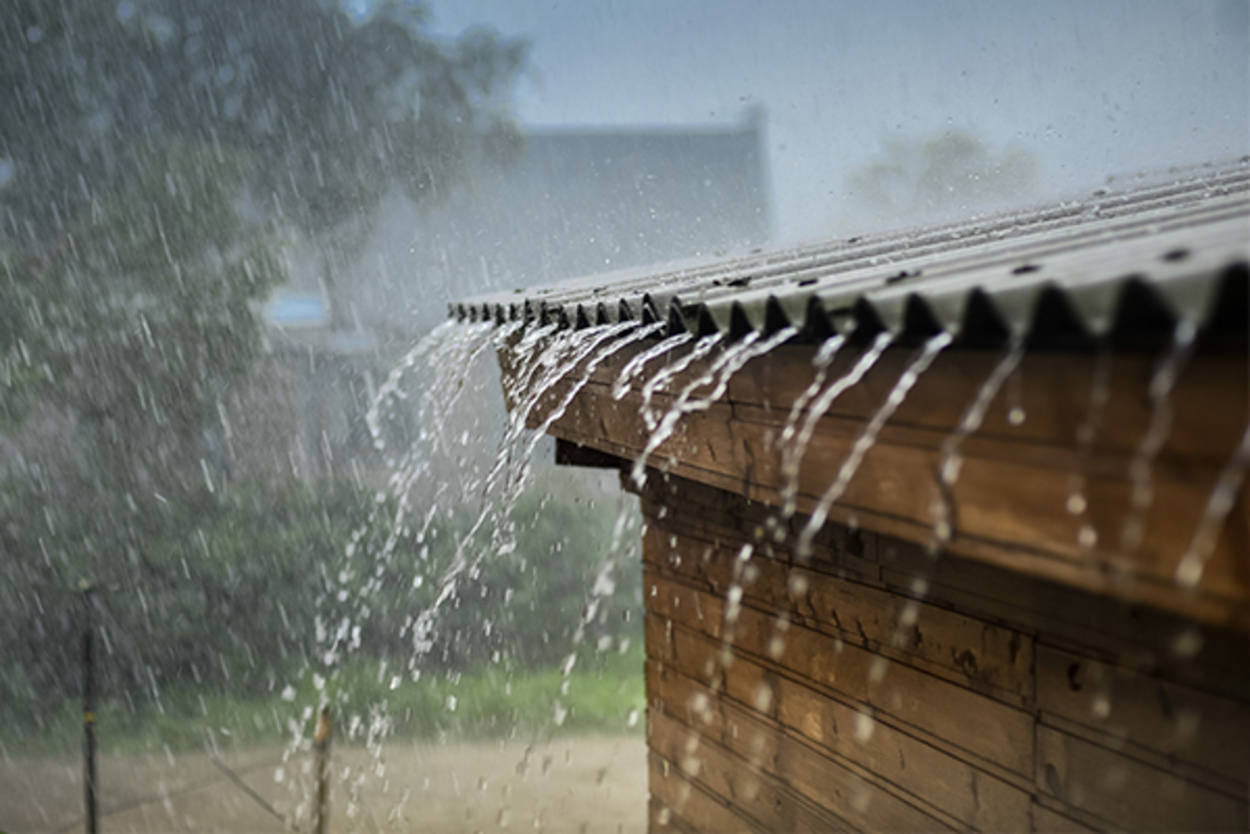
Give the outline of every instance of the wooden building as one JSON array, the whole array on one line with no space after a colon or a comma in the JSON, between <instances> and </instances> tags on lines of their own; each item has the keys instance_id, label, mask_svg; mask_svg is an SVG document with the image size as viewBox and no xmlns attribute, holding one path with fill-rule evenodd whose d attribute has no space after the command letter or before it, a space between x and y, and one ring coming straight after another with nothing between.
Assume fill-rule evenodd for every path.
<instances>
[{"instance_id":1,"label":"wooden building","mask_svg":"<svg viewBox=\"0 0 1250 834\"><path fill-rule=\"evenodd\" d=\"M1244 475L1250 458L1247 346L1250 169L1244 164L1078 204L889 236L762 254L675 271L610 277L465 302L452 311L465 319L559 324L568 332L629 319L656 326L654 336L618 348L585 351L527 418L538 427L557 404L567 407L549 426L561 463L622 467L624 483L640 492L646 523L644 543L651 824L655 831L1246 830L1250 756L1250 542ZM810 427L788 514L788 450ZM649 453L643 486L633 478L634 461L658 441L656 424L673 433ZM524 359L504 352L503 374L522 377ZM639 363L666 336L673 347Z\"/></svg>"}]
</instances>

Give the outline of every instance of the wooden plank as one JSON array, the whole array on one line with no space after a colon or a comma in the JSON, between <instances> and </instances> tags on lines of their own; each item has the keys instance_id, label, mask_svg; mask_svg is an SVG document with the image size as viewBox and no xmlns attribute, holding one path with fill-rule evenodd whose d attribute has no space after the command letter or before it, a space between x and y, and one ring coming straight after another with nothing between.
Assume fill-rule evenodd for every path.
<instances>
[{"instance_id":1,"label":"wooden plank","mask_svg":"<svg viewBox=\"0 0 1250 834\"><path fill-rule=\"evenodd\" d=\"M1133 605L1121 600L1105 600L1080 589L1042 581L992 565L950 555L934 560L917 545L882 536L877 548L882 562L881 575L886 585L903 593L913 593L919 584L927 601L1035 633L1045 643L1242 702L1250 702L1250 677L1245 674L1246 658L1250 656L1250 642L1244 632L1204 627L1197 632L1195 622L1163 611ZM1184 637L1186 645L1177 644Z\"/></svg>"},{"instance_id":2,"label":"wooden plank","mask_svg":"<svg viewBox=\"0 0 1250 834\"><path fill-rule=\"evenodd\" d=\"M775 507L695 481L668 474L661 474L651 480L641 492L642 508L648 526L681 536L688 535L719 545L738 548L747 543L753 544L755 552L786 559L788 545L801 529L794 518L788 522L780 518ZM829 523L813 539L814 550L806 565L840 577L851 577L861 582L880 584L875 535L837 523Z\"/></svg>"},{"instance_id":3,"label":"wooden plank","mask_svg":"<svg viewBox=\"0 0 1250 834\"><path fill-rule=\"evenodd\" d=\"M990 405L979 434L1020 443L1035 443L1073 447L1078 428L1088 419L1090 396L1098 359L1090 355L1034 352L1027 354ZM1164 457L1223 459L1239 440L1250 404L1247 394L1247 356L1242 352L1199 354L1183 369L1172 398L1175 414ZM892 424L931 429L945 434L953 429L1002 355L992 351L947 350L936 360L892 419ZM1102 423L1117 430L1100 432L1094 443L1095 450L1125 453L1133 449L1153 418L1145 392L1159 357L1140 353L1123 353L1109 357L1108 398ZM784 345L750 362L731 379L723 401L767 407L785 418L794 400L812 383L814 347ZM830 414L867 421L883 401L915 351L904 349L888 349L861 382L837 399ZM610 386L634 353L627 350L604 362L591 377L595 383ZM706 359L656 391L662 400L673 395L708 368ZM827 381L843 376L859 358L856 349L846 347L829 368ZM1013 408L1022 408L1026 419L1019 423L1010 416ZM647 375L636 379L631 390L638 391ZM679 350L670 355L675 359L686 352Z\"/></svg>"},{"instance_id":4,"label":"wooden plank","mask_svg":"<svg viewBox=\"0 0 1250 834\"><path fill-rule=\"evenodd\" d=\"M858 828L870 831L917 831L950 830L955 827L940 818L925 813L915 805L904 800L875 781L846 768L832 766L829 759L811 746L785 733L775 733L772 737L776 744L775 766L779 777L805 797L828 808ZM754 723L742 713L736 717L744 724Z\"/></svg>"},{"instance_id":5,"label":"wooden plank","mask_svg":"<svg viewBox=\"0 0 1250 834\"><path fill-rule=\"evenodd\" d=\"M723 636L723 604L720 599L648 573L643 582L650 618L659 619L675 638L685 639L687 629L696 629L714 643L711 648L686 641L685 654L675 665L697 679L713 684L721 677L707 674L708 668L721 665L725 689L748 703L755 701L758 684L743 682L734 666L725 671L723 655L745 655L754 660L782 663L793 673L863 703L899 721L937 737L1018 774L1032 775L1032 717L1027 713L946 681L802 626L791 626L785 633L781 652L776 651L776 617L743 604L735 627L732 654L717 644ZM968 722L968 716L977 716L976 722ZM751 691L737 693L740 686Z\"/></svg>"},{"instance_id":6,"label":"wooden plank","mask_svg":"<svg viewBox=\"0 0 1250 834\"><path fill-rule=\"evenodd\" d=\"M697 746L680 740L692 731L668 715L658 720L663 729L659 744L689 747L691 754L680 748L678 755L688 755L687 776L696 769L702 784L716 784L714 793L731 792L735 800L748 806L752 815L763 814L769 818L761 820L769 831L827 831L847 827L871 831L951 829L950 825L916 807L864 775L858 774L820 755L816 750L771 727L759 723L745 711L735 711L732 721L738 732L730 735L730 749L697 735ZM752 757L767 764L765 768L757 770L742 753L752 754L759 738L764 755ZM774 792L766 795L760 783L766 778ZM758 783L754 785L742 774L753 772ZM791 790L802 800L792 799ZM803 808L809 802L814 808Z\"/></svg>"},{"instance_id":7,"label":"wooden plank","mask_svg":"<svg viewBox=\"0 0 1250 834\"><path fill-rule=\"evenodd\" d=\"M649 743L652 752L681 771L682 775L743 815L759 823L765 830L821 833L849 828L838 816L812 806L773 775L743 759L668 715L658 712L654 717Z\"/></svg>"},{"instance_id":8,"label":"wooden plank","mask_svg":"<svg viewBox=\"0 0 1250 834\"><path fill-rule=\"evenodd\" d=\"M1038 709L1104 735L1103 744L1123 746L1125 752L1143 748L1157 754L1157 760L1186 763L1193 768L1190 777L1235 796L1244 796L1250 773L1250 705L1222 698L1057 649L1041 646L1037 652Z\"/></svg>"},{"instance_id":9,"label":"wooden plank","mask_svg":"<svg viewBox=\"0 0 1250 834\"><path fill-rule=\"evenodd\" d=\"M862 531L855 534L855 551L865 559L848 556L848 528L831 523L824 531L832 545L816 553L811 566L835 575L848 575L847 564L880 565L885 587L902 596L919 596L936 607L951 609L1005 626L1008 630L1040 633L1047 642L1191 687L1250 703L1250 676L1244 674L1245 658L1250 657L1250 643L1244 633L1204 627L1198 640L1182 652L1177 651L1180 636L1194 633L1195 623L1159 610L1101 599L1083 590L1037 580L1002 568L950 554L935 560L915 544ZM672 511L657 519L656 484L643 494L648 527L682 538L688 530L694 538L706 536L729 550L741 545L748 530L761 525L767 508L700 484L675 478L662 489ZM668 536L651 535L644 543L644 555L654 563L687 557L669 555ZM719 551L695 547L697 570L719 570L712 558ZM733 517L725 520L714 501L724 501ZM872 581L868 573L856 568L856 582ZM698 524L704 518L724 519L724 524ZM691 503L708 509L704 512L682 509ZM708 585L715 594L725 593L719 585ZM660 553L648 553L658 542ZM730 526L739 517L744 524Z\"/></svg>"},{"instance_id":10,"label":"wooden plank","mask_svg":"<svg viewBox=\"0 0 1250 834\"><path fill-rule=\"evenodd\" d=\"M675 625L672 620L648 613L645 619L646 651L649 658L655 657L665 664L679 669L685 674L698 680L706 682L708 686L719 691L725 687L724 668L721 654L722 646L707 640L702 634Z\"/></svg>"},{"instance_id":11,"label":"wooden plank","mask_svg":"<svg viewBox=\"0 0 1250 834\"><path fill-rule=\"evenodd\" d=\"M1070 832L1088 832L1105 830L1104 825L1092 826L1083 824L1070 816L1059 812L1042 803L1046 800L1034 800L1031 813L1032 821L1031 831L1049 834L1066 834Z\"/></svg>"},{"instance_id":12,"label":"wooden plank","mask_svg":"<svg viewBox=\"0 0 1250 834\"><path fill-rule=\"evenodd\" d=\"M1217 622L1250 623L1250 607L1246 605L1250 576L1246 560L1235 557L1250 548L1250 535L1238 521L1246 518L1244 501L1239 502L1203 574L1198 594L1179 594L1172 576L1201 513L1218 470L1217 464L1156 462L1153 474L1154 501L1147 515L1144 544L1128 556L1113 549L1133 491L1122 459L1090 464L1087 518L1109 548L1088 550L1078 540L1082 521L1066 510L1073 468L1053 465L1070 451L1031 449L1022 462L1012 445L998 443L994 454L1009 457L976 457L994 445L978 438L967 443L961 475L953 492L958 524L951 550L1107 594L1140 599ZM886 429L849 485L834 519L854 516L874 528L923 543L930 541L938 456L934 450L945 436L931 432L922 446L914 445L917 429ZM652 461L684 476L778 504L782 479L776 453L768 447L781 428L735 420L728 406L717 404L682 421L675 436L659 448ZM633 458L646 442L647 430L624 404L586 388L552 430L559 436L594 446L597 437L612 437L609 452ZM809 446L800 478L799 509L809 510L837 470L858 433L858 426L829 418ZM1009 483L1029 483L1029 491L1003 489Z\"/></svg>"},{"instance_id":13,"label":"wooden plank","mask_svg":"<svg viewBox=\"0 0 1250 834\"><path fill-rule=\"evenodd\" d=\"M714 544L652 526L644 533L644 552L647 562L661 571L723 598L736 581L746 598L762 608L787 612L794 622L830 634L895 659L900 659L1018 706L1027 706L1033 697L1032 660L1033 643L1030 636L891 592L838 578L825 572L798 566L786 559L758 556L743 565L734 565L738 548L726 541Z\"/></svg>"},{"instance_id":14,"label":"wooden plank","mask_svg":"<svg viewBox=\"0 0 1250 834\"><path fill-rule=\"evenodd\" d=\"M676 828L694 831L734 834L741 832L760 832L765 830L757 823L741 816L683 776L679 769L655 754L649 755L649 789L652 799L650 824L656 830L661 830L676 818Z\"/></svg>"},{"instance_id":15,"label":"wooden plank","mask_svg":"<svg viewBox=\"0 0 1250 834\"><path fill-rule=\"evenodd\" d=\"M1236 799L1161 769L1140 762L1121 753L1045 726L1038 726L1037 789L1071 807L1089 812L1109 821L1115 826L1137 831L1242 831L1249 822L1245 798Z\"/></svg>"},{"instance_id":16,"label":"wooden plank","mask_svg":"<svg viewBox=\"0 0 1250 834\"><path fill-rule=\"evenodd\" d=\"M839 765L854 772L866 772L897 788L897 794L920 806L931 805L934 813L946 813L954 820L980 830L995 831L1020 830L1028 826L1029 794L880 721L865 738L855 734L861 712L783 677L773 677L778 723L823 750ZM648 697L652 710L669 713L706 736L730 746L745 746L748 758L762 752L769 745L758 744L751 733L764 731L743 726L748 709L674 671L648 663Z\"/></svg>"},{"instance_id":17,"label":"wooden plank","mask_svg":"<svg viewBox=\"0 0 1250 834\"><path fill-rule=\"evenodd\" d=\"M697 834L697 830L666 806L661 800L654 796L650 796L648 802L648 832L662 832L666 834Z\"/></svg>"},{"instance_id":18,"label":"wooden plank","mask_svg":"<svg viewBox=\"0 0 1250 834\"><path fill-rule=\"evenodd\" d=\"M778 703L778 718L782 724L793 728L804 736L932 804L969 826L982 831L1020 830L1027 822L1028 794L982 770L974 767L880 721L867 722L865 713L823 696L800 684L783 677L778 679L775 697Z\"/></svg>"}]
</instances>

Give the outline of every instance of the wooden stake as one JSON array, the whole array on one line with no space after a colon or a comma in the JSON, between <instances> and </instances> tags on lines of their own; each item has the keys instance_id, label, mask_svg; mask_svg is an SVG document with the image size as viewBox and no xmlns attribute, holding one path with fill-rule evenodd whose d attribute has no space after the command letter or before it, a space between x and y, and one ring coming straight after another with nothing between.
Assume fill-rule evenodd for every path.
<instances>
[{"instance_id":1,"label":"wooden stake","mask_svg":"<svg viewBox=\"0 0 1250 834\"><path fill-rule=\"evenodd\" d=\"M79 585L83 603L82 655L81 659L83 727L83 768L85 827L87 834L97 834L98 829L97 810L97 780L95 720L94 629L91 597L95 589L87 579L81 579Z\"/></svg>"},{"instance_id":2,"label":"wooden stake","mask_svg":"<svg viewBox=\"0 0 1250 834\"><path fill-rule=\"evenodd\" d=\"M332 734L332 724L329 706L322 706L314 738L314 749L316 758L317 790L312 829L314 834L326 834L329 822L330 747Z\"/></svg>"}]
</instances>

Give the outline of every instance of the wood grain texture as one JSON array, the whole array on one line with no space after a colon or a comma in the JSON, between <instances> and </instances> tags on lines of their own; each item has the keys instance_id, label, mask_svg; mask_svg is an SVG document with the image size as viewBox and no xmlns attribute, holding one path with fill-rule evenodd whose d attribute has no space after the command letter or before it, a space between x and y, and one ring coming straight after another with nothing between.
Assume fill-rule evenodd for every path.
<instances>
[{"instance_id":1,"label":"wood grain texture","mask_svg":"<svg viewBox=\"0 0 1250 834\"><path fill-rule=\"evenodd\" d=\"M763 831L762 826L731 809L724 801L699 787L670 763L653 753L649 757L649 787L652 799L650 825L652 831L676 830L680 831L721 832L728 834Z\"/></svg>"},{"instance_id":2,"label":"wood grain texture","mask_svg":"<svg viewBox=\"0 0 1250 834\"><path fill-rule=\"evenodd\" d=\"M1248 823L1245 795L1235 798L1157 767L1153 767L1123 753L1047 727L1038 729L1038 790L1070 806L1095 815L1113 826L1138 831L1245 831Z\"/></svg>"},{"instance_id":3,"label":"wood grain texture","mask_svg":"<svg viewBox=\"0 0 1250 834\"><path fill-rule=\"evenodd\" d=\"M1030 354L991 403L982 427L961 445L962 467L950 497L957 534L947 547L951 552L1113 597L1176 611L1207 622L1250 631L1250 525L1244 488L1206 565L1196 594L1179 592L1174 579L1180 558L1189 545L1218 474L1247 427L1247 358L1243 355L1199 355L1189 363L1169 401L1171 419L1166 441L1150 468L1151 499L1145 513L1142 544L1124 547L1120 532L1133 502L1132 457L1153 416L1147 388L1157 357L1130 355L1108 357L1109 398L1086 454L1081 454L1075 437L1090 413L1090 385L1098 360L1091 356ZM923 545L932 543L940 448L999 357L981 352L951 351L940 357L885 427L830 517ZM650 459L655 467L778 507L784 481L779 443L791 404L812 380L811 348L782 348L751 362L730 380L727 393L706 408L682 416L673 435ZM893 385L911 352L891 351L819 421L798 476L798 510L809 511L837 473L850 448ZM561 438L630 461L646 446L649 432L640 415L640 382L618 401L609 387L627 356L616 356L602 363L549 431ZM650 403L658 416L709 366L702 361L657 390ZM1074 483L1083 478L1087 509L1076 516L1067 507ZM855 356L849 347L829 371L831 379L845 371ZM550 402L563 401L577 373L550 393ZM1021 424L1010 419L1013 408L1027 416Z\"/></svg>"},{"instance_id":4,"label":"wood grain texture","mask_svg":"<svg viewBox=\"0 0 1250 834\"><path fill-rule=\"evenodd\" d=\"M1243 485L1195 590L1179 590L1174 577L1221 470L1245 431L1250 408L1246 351L1193 356L1166 402L1166 438L1150 464L1141 543L1127 547L1120 535L1144 484L1129 476L1136 450L1160 416L1147 390L1159 356L1029 354L990 404L980 429L961 443L961 472L949 495L956 536L936 558L932 550L942 447L1002 354L956 351L942 355L882 430L805 559L796 558L796 541L811 512L914 353L892 349L818 421L797 476L796 515L783 515L782 436L792 404L812 381L811 348L782 348L750 363L730 381L724 395L684 414L652 456L641 498L647 524L644 536L648 715L654 830L1245 830L1250 750L1250 515ZM640 379L618 400L610 388L629 354L604 360L586 380L575 370L549 392L528 422L538 426L551 404L568 402L549 432L576 448L568 460L627 466L649 442ZM710 390L703 360L656 389L649 402L657 419L685 393ZM1090 414L1092 379L1105 370L1108 400L1087 446L1076 441ZM835 379L858 358L848 347L828 372ZM1067 506L1077 484L1087 504L1078 514ZM682 354L655 359L650 372Z\"/></svg>"},{"instance_id":5,"label":"wood grain texture","mask_svg":"<svg viewBox=\"0 0 1250 834\"><path fill-rule=\"evenodd\" d=\"M972 766L882 722L875 722L873 732L865 738L855 736L860 711L783 677L774 679L778 706L776 722L765 721L753 706L713 691L675 669L652 662L647 666L650 709L672 715L693 731L729 747L737 747L758 766L770 764L765 754L775 755L780 734L804 739L829 759L821 770L844 771L872 781L872 790L890 793L951 826L966 825L983 830L1018 830L1028 826L1029 792L989 776Z\"/></svg>"},{"instance_id":6,"label":"wood grain texture","mask_svg":"<svg viewBox=\"0 0 1250 834\"><path fill-rule=\"evenodd\" d=\"M871 708L867 714L884 713L905 724L945 740L1010 771L1027 776L1032 773L1031 746L1032 718L1025 712L873 652L795 624L779 634L776 617L744 604L733 632L732 658L741 655L775 662L802 677ZM651 613L664 620L681 624L683 636L686 629L696 630L713 642L704 650L714 665L718 660L714 642L724 638L722 600L648 573L643 582ZM732 694L742 685L741 699L748 703L756 699L754 682L746 684L733 662L725 672L727 690ZM687 650L696 676L708 668L709 658L697 655L692 645ZM965 721L967 715L977 715L975 724Z\"/></svg>"},{"instance_id":7,"label":"wood grain texture","mask_svg":"<svg viewBox=\"0 0 1250 834\"><path fill-rule=\"evenodd\" d=\"M1244 796L1250 780L1250 747L1246 734L1250 724L1250 706L1226 698L1218 697L1069 652L1041 646L1037 657L1038 707L1046 721L1058 724L1069 732L1107 746L1125 749L1135 748L1135 755L1220 789L1232 797Z\"/></svg>"},{"instance_id":8,"label":"wood grain texture","mask_svg":"<svg viewBox=\"0 0 1250 834\"><path fill-rule=\"evenodd\" d=\"M893 659L903 659L923 670L948 678L1016 706L1024 706L1033 698L1033 646L1031 636L878 588L839 577L807 563L800 566L776 553L754 557L737 569L734 549L686 535L673 544L663 526L653 525L645 533L644 552L658 570L723 599L734 584L741 586L743 597L759 607L786 613L794 624L803 625Z\"/></svg>"},{"instance_id":9,"label":"wood grain texture","mask_svg":"<svg viewBox=\"0 0 1250 834\"><path fill-rule=\"evenodd\" d=\"M730 806L744 799L808 804L817 814L805 823L753 804L752 818L763 828L809 828L824 813L861 830L1220 830L1244 826L1250 699L1228 682L1245 677L1244 634L1206 630L1187 658L1175 658L1176 640L1197 627L1192 620L1099 601L1085 592L972 561L968 578L950 558L948 572L923 575L925 595L915 595L915 565L893 558L913 544L832 525L812 559L798 563L786 549L787 537L761 533L770 510L742 497L678 479L658 479L643 491L648 704L653 747L678 766L687 756L685 775ZM897 629L908 605L907 621L922 632L919 645ZM977 662L952 662L965 651Z\"/></svg>"}]
</instances>

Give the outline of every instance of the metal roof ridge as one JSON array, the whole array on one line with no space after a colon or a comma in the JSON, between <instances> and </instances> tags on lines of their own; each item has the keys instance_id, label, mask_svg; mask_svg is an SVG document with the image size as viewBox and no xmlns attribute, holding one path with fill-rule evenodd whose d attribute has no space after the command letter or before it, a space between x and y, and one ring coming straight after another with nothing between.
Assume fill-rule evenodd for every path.
<instances>
[{"instance_id":1,"label":"metal roof ridge","mask_svg":"<svg viewBox=\"0 0 1250 834\"><path fill-rule=\"evenodd\" d=\"M540 299L545 321L549 313L573 327L636 319L668 322L669 329L740 336L752 330L769 333L791 324L815 339L834 330L864 334L884 328L904 339L943 329L972 345L1018 336L1043 345L1067 332L1089 341L1106 338L1128 327L1157 327L1183 319L1200 328L1213 321L1215 300L1228 294L1227 283L1244 283L1250 254L1250 166L1244 162L1185 181L1151 184L1131 191L1094 194L1091 199L900 232L644 268L582 278L547 287L481 296L453 305L451 315L476 320L526 318ZM1125 304L1152 311L1150 315L1124 314ZM1221 323L1245 319L1223 313Z\"/></svg>"}]
</instances>

